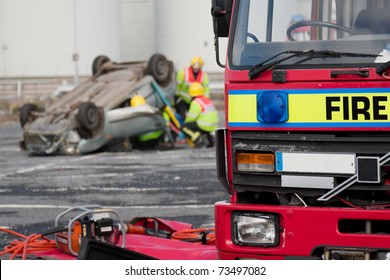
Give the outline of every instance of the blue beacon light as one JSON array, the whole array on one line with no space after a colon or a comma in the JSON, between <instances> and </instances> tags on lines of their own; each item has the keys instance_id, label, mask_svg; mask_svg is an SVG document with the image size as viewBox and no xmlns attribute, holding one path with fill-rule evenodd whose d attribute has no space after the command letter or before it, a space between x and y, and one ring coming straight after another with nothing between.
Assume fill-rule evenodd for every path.
<instances>
[{"instance_id":1,"label":"blue beacon light","mask_svg":"<svg viewBox=\"0 0 390 280\"><path fill-rule=\"evenodd\" d=\"M280 123L288 121L288 93L280 91L265 91L257 93L257 121L264 123Z\"/></svg>"}]
</instances>

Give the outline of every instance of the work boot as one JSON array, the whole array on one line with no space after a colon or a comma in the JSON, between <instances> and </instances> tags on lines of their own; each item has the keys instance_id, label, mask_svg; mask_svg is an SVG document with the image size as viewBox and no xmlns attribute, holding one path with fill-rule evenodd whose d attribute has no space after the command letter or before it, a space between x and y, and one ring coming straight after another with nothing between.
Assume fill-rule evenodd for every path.
<instances>
[{"instance_id":1,"label":"work boot","mask_svg":"<svg viewBox=\"0 0 390 280\"><path fill-rule=\"evenodd\" d=\"M196 148L197 148L208 147L206 146L210 143L209 142L208 138L206 134L203 134L201 135L196 139L194 143Z\"/></svg>"},{"instance_id":2,"label":"work boot","mask_svg":"<svg viewBox=\"0 0 390 280\"><path fill-rule=\"evenodd\" d=\"M207 134L208 145L207 143L206 147L209 148L214 147L215 145L215 141L214 137L210 134Z\"/></svg>"}]
</instances>

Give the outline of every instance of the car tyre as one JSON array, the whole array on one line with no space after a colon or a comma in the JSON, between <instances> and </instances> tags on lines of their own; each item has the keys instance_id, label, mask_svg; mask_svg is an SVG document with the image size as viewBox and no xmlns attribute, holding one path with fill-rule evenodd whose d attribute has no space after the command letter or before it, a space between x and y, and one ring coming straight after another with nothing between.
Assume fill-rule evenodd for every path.
<instances>
[{"instance_id":1,"label":"car tyre","mask_svg":"<svg viewBox=\"0 0 390 280\"><path fill-rule=\"evenodd\" d=\"M84 139L88 139L92 137L92 133L90 131L80 127L76 129L78 130L77 131L80 137L80 138Z\"/></svg>"},{"instance_id":2,"label":"car tyre","mask_svg":"<svg viewBox=\"0 0 390 280\"><path fill-rule=\"evenodd\" d=\"M156 80L159 85L164 86L168 85L171 80L172 68L171 64L163 54L158 54L158 53L151 56L148 62L148 66L147 70L148 74L152 76Z\"/></svg>"},{"instance_id":3,"label":"car tyre","mask_svg":"<svg viewBox=\"0 0 390 280\"><path fill-rule=\"evenodd\" d=\"M109 57L102 55L101 56L97 56L94 60L92 64L92 74L95 75L99 70L103 64L110 61Z\"/></svg>"},{"instance_id":4,"label":"car tyre","mask_svg":"<svg viewBox=\"0 0 390 280\"><path fill-rule=\"evenodd\" d=\"M37 112L39 111L38 107L34 104L30 103L26 103L28 104L25 104L20 108L19 115L20 124L22 128L24 127L26 123L34 121L36 117L31 113L33 112Z\"/></svg>"},{"instance_id":5,"label":"car tyre","mask_svg":"<svg viewBox=\"0 0 390 280\"><path fill-rule=\"evenodd\" d=\"M98 126L100 122L99 110L95 104L91 102L84 102L79 105L78 111L76 115L76 119L78 123L81 128L86 130L91 131L95 130Z\"/></svg>"}]
</instances>

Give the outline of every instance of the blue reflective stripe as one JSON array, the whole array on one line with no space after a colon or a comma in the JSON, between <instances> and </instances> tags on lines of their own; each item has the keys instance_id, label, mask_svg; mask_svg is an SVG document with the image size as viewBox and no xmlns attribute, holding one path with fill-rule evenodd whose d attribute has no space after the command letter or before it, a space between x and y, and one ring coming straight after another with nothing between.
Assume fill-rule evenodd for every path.
<instances>
[{"instance_id":1,"label":"blue reflective stripe","mask_svg":"<svg viewBox=\"0 0 390 280\"><path fill-rule=\"evenodd\" d=\"M389 93L390 91L388 88L339 88L335 89L298 89L294 90L286 89L279 89L290 94L313 94L336 93ZM259 89L255 90L230 90L228 91L229 95L239 95L256 94L260 92L272 90L276 90L274 89Z\"/></svg>"},{"instance_id":2,"label":"blue reflective stripe","mask_svg":"<svg viewBox=\"0 0 390 280\"><path fill-rule=\"evenodd\" d=\"M284 123L270 124L251 122L228 122L228 127L238 127L245 128L243 127L254 128L311 128L390 128L390 122L366 122L368 123L360 122L354 123L350 122L320 123Z\"/></svg>"},{"instance_id":3,"label":"blue reflective stripe","mask_svg":"<svg viewBox=\"0 0 390 280\"><path fill-rule=\"evenodd\" d=\"M283 153L281 152L276 152L276 170L279 171L283 171L283 156L282 158Z\"/></svg>"}]
</instances>

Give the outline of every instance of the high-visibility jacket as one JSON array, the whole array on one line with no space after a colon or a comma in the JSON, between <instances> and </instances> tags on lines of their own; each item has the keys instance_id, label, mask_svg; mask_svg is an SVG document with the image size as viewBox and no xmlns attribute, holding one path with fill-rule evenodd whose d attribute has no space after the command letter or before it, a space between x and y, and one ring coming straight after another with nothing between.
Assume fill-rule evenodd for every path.
<instances>
[{"instance_id":1,"label":"high-visibility jacket","mask_svg":"<svg viewBox=\"0 0 390 280\"><path fill-rule=\"evenodd\" d=\"M207 132L211 132L218 128L218 113L212 101L208 98L204 96L200 97L196 97L190 104L189 110L185 119L184 123L196 122L197 125L203 130Z\"/></svg>"},{"instance_id":2,"label":"high-visibility jacket","mask_svg":"<svg viewBox=\"0 0 390 280\"><path fill-rule=\"evenodd\" d=\"M153 131L139 135L138 138L139 141L143 142L147 141L154 140L158 139L164 132L165 131L161 129L159 130ZM164 118L167 125L169 124L170 119L168 113L165 111L167 110L163 110L162 114Z\"/></svg>"},{"instance_id":3,"label":"high-visibility jacket","mask_svg":"<svg viewBox=\"0 0 390 280\"><path fill-rule=\"evenodd\" d=\"M206 73L201 70L200 69L196 77L196 79L193 72L192 67L188 67L179 71L176 76L177 84L177 88L176 95L182 98L184 102L188 104L191 102L192 98L189 94L189 85L193 82L197 82L201 83L204 88L205 92L204 95L209 98L210 98L209 78L207 73Z\"/></svg>"}]
</instances>

